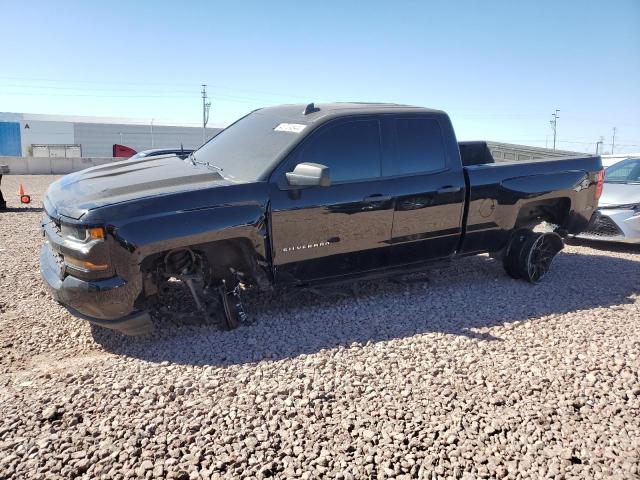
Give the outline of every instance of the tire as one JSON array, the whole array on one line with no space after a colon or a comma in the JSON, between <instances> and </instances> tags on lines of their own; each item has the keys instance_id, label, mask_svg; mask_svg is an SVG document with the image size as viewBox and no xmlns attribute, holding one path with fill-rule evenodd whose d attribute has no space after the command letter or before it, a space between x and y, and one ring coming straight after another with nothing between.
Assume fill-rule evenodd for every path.
<instances>
[{"instance_id":1,"label":"tire","mask_svg":"<svg viewBox=\"0 0 640 480\"><path fill-rule=\"evenodd\" d=\"M558 234L550 232L538 233L523 229L516 232L509 245L504 258L504 267L507 274L514 279L521 279L533 283L537 283L547 274L556 255L561 251L564 246L562 239Z\"/></svg>"},{"instance_id":2,"label":"tire","mask_svg":"<svg viewBox=\"0 0 640 480\"><path fill-rule=\"evenodd\" d=\"M522 229L515 232L507 247L507 251L505 253L503 261L503 265L506 272L511 278L518 279L522 278L522 275L520 265L520 257L525 244L530 241L531 237L537 235L530 230Z\"/></svg>"},{"instance_id":3,"label":"tire","mask_svg":"<svg viewBox=\"0 0 640 480\"><path fill-rule=\"evenodd\" d=\"M237 328L240 324L246 320L246 314L241 296L241 289L238 283L231 289L226 285L228 285L224 280L223 283L219 288L220 300L221 305L222 305L226 329L231 330Z\"/></svg>"}]
</instances>

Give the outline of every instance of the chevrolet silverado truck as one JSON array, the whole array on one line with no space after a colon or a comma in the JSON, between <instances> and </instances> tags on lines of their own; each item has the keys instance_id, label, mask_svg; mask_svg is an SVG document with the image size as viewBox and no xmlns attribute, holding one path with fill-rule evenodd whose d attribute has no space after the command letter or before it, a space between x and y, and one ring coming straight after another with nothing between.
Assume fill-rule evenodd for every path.
<instances>
[{"instance_id":1,"label":"chevrolet silverado truck","mask_svg":"<svg viewBox=\"0 0 640 480\"><path fill-rule=\"evenodd\" d=\"M583 232L596 210L604 179L600 156L591 156L495 164L485 142L457 142L449 117L441 111L403 105L342 103L317 105L313 104L263 108L245 115L185 159L170 155L102 165L65 176L51 185L44 201L43 232L46 238L40 257L41 272L54 298L88 321L129 334L143 334L152 328L151 316L167 301L167 283L181 283L197 315L223 314L229 329L244 320L243 291L249 287L268 289L278 285L308 285L415 272L457 257L487 253L503 261L507 275L531 282L540 281L563 246L562 235ZM544 221L558 226L554 232L534 232L533 227Z\"/></svg>"}]
</instances>

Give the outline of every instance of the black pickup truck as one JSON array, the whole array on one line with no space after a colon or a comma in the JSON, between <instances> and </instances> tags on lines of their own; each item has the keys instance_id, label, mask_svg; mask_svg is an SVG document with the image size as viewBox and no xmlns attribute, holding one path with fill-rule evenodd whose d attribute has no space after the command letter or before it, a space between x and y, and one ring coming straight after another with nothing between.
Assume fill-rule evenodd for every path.
<instances>
[{"instance_id":1,"label":"black pickup truck","mask_svg":"<svg viewBox=\"0 0 640 480\"><path fill-rule=\"evenodd\" d=\"M203 315L211 315L212 308L221 308L230 329L245 317L241 292L250 286L266 289L281 284L305 285L418 271L436 262L487 252L502 260L508 275L535 283L546 273L555 255L563 248L562 234L578 234L587 227L597 207L604 177L600 156L495 164L485 142L458 143L448 115L441 111L402 105L341 103L322 105L289 105L260 109L241 118L184 160L172 155L114 163L67 175L51 185L44 201L43 231L46 238L40 260L42 273L54 297L78 315L94 323L130 334L146 333L152 324L149 315L164 302L167 282L181 282ZM555 233L535 233L532 228L544 220L558 226Z\"/></svg>"}]
</instances>

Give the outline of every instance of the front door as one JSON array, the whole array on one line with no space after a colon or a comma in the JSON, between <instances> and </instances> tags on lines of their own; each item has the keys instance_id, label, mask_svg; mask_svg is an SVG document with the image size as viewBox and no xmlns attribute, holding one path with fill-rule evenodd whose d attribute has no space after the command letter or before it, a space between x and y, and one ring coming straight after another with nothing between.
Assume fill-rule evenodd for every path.
<instances>
[{"instance_id":1,"label":"front door","mask_svg":"<svg viewBox=\"0 0 640 480\"><path fill-rule=\"evenodd\" d=\"M380 125L377 119L358 118L337 120L321 126L300 144L272 175L270 189L271 204L270 208L272 251L276 282L301 282L351 275L386 267L389 263L390 241L393 218L393 199L390 193L391 185L381 178L381 166ZM303 162L321 164L329 167L332 184L328 187L317 186L291 188L286 181L285 173L293 171L296 165Z\"/></svg>"}]
</instances>

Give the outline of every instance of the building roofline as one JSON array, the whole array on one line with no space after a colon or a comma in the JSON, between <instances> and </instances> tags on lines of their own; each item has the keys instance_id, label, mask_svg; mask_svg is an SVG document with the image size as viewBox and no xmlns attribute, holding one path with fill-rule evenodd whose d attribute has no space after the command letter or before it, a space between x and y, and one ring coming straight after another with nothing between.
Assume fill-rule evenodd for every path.
<instances>
[{"instance_id":1,"label":"building roofline","mask_svg":"<svg viewBox=\"0 0 640 480\"><path fill-rule=\"evenodd\" d=\"M547 148L527 145L519 144L514 144L502 142L487 140L486 142L488 146L493 146L497 147L510 148L522 150L526 149L535 152L548 152L552 150L551 148ZM555 149L554 151L559 154L576 155L574 154L586 155L590 155L590 154L582 152Z\"/></svg>"},{"instance_id":2,"label":"building roofline","mask_svg":"<svg viewBox=\"0 0 640 480\"><path fill-rule=\"evenodd\" d=\"M95 116L68 115L30 113L0 112L0 119L4 116L17 117L24 121L46 121L57 122L80 123L113 124L140 125L150 125L152 120L154 126L192 127L193 128L201 127L202 123L178 122L169 120L146 118L109 117ZM224 128L224 126L214 125L208 125L207 128L212 129Z\"/></svg>"}]
</instances>

